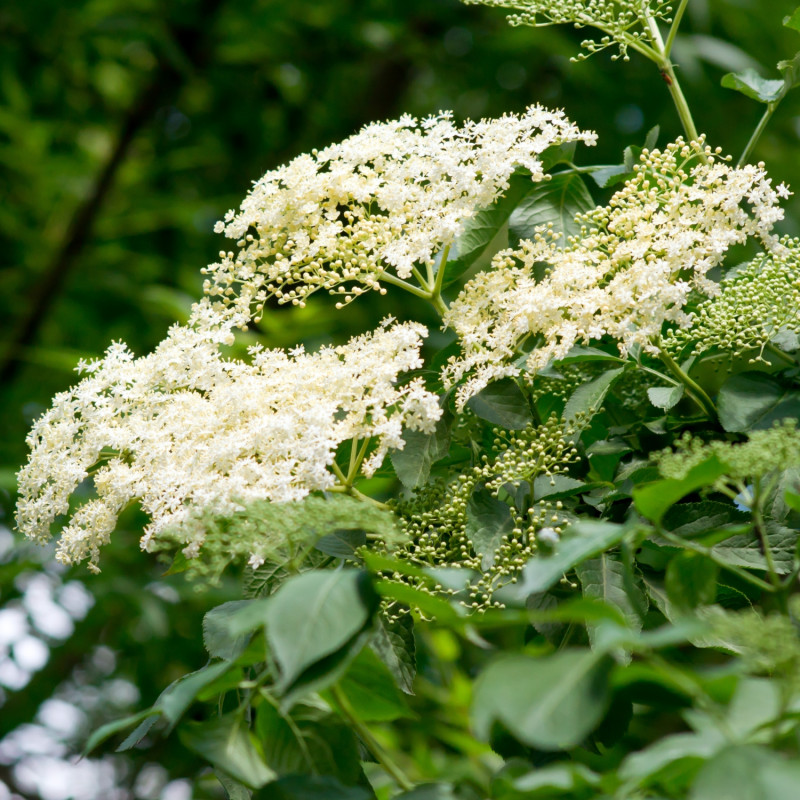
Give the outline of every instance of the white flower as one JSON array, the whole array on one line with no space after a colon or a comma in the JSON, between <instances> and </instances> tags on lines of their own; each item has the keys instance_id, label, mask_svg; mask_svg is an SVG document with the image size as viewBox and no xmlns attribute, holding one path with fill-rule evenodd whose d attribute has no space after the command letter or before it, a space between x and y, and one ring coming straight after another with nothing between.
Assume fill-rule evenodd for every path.
<instances>
[{"instance_id":1,"label":"white flower","mask_svg":"<svg viewBox=\"0 0 800 800\"><path fill-rule=\"evenodd\" d=\"M609 204L577 219L586 230L563 246L543 229L516 250L497 254L491 270L477 275L454 301L444 319L459 335L463 354L449 361L443 375L447 386L466 379L457 392L460 405L498 377L519 374L518 347L525 340L541 336L541 343L530 352L525 365L532 374L552 360L563 357L573 346L609 335L617 340L622 356L636 343L652 353L665 321L687 326L691 320L683 309L692 290L713 296L720 286L706 276L710 269L720 264L729 248L755 237L768 249L782 249L771 231L784 212L777 206L778 197L761 164L733 168L719 161L703 141L687 144L679 140L664 151L643 152L635 177L613 196ZM550 268L542 280L536 280L534 266L545 262Z\"/></svg>"},{"instance_id":2,"label":"white flower","mask_svg":"<svg viewBox=\"0 0 800 800\"><path fill-rule=\"evenodd\" d=\"M378 446L363 471L376 469L388 449L403 446L402 427L429 431L442 413L436 399L416 380L398 387L398 375L422 366L419 350L427 330L416 323L394 324L388 319L379 328L340 347L325 347L315 353L252 348L250 362L224 358L219 350L239 320L234 312L223 315L206 300L196 306L189 326L174 326L153 353L136 359L122 343L112 345L102 359L82 366L87 375L75 388L55 396L52 407L35 424L28 438L32 456L19 474L18 528L33 539L46 540L55 516L69 514L69 500L76 487L91 473L97 496L77 508L62 533L57 557L70 564L87 558L96 569L100 546L108 541L122 509L136 499L151 519L141 543L144 548L161 529L186 526L186 541L197 547L190 530L196 512L204 508L220 514L233 513L251 500L292 501L336 483L330 469L338 445L349 440L373 438Z\"/></svg>"},{"instance_id":3,"label":"white flower","mask_svg":"<svg viewBox=\"0 0 800 800\"><path fill-rule=\"evenodd\" d=\"M595 134L581 131L560 112L532 106L523 114L456 125L448 112L419 122L407 115L396 121L372 124L340 143L301 157L265 175L255 185L235 215L232 211L215 228L237 241L238 253L221 251L220 262L207 267L206 292L236 306L244 316L259 315L268 296L282 303L302 304L307 296L320 288L340 295L344 303L369 290L385 291L380 282L410 279L416 266L433 265L435 253L455 239L465 221L503 194L515 169L526 169L534 182L545 178L539 155L555 144L577 141L594 144Z\"/></svg>"}]
</instances>

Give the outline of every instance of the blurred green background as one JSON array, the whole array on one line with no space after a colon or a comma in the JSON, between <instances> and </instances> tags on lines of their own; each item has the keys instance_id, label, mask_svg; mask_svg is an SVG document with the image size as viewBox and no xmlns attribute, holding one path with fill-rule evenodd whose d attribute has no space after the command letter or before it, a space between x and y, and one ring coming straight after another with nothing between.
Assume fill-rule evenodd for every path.
<instances>
[{"instance_id":1,"label":"blurred green background","mask_svg":"<svg viewBox=\"0 0 800 800\"><path fill-rule=\"evenodd\" d=\"M58 798L189 798L194 790L178 777L191 774L191 759L174 743L160 751L157 765L145 750L128 757L104 756L74 764L68 760L90 727L150 701L171 679L202 664L200 621L203 610L237 592L234 583L200 594L177 578L159 579L164 567L139 554L136 530L142 521L132 512L106 555L101 576L55 568L51 552L20 543L12 533L14 474L26 456L25 433L55 393L74 383L77 359L100 355L111 340L124 339L138 354L151 349L200 294L201 270L226 243L212 232L214 222L243 198L252 180L303 151L342 139L372 120L452 109L458 118L494 116L537 102L564 109L580 126L598 131L599 147L579 152L579 163L618 163L625 145L642 143L648 129L659 124L662 144L681 133L667 90L653 65L633 53L631 63L611 62L608 51L581 63L570 63L586 30L509 28L501 11L444 0L103 0L64 2L29 0L0 7L0 502L0 800L10 796ZM699 129L727 152L739 155L763 107L718 85L723 73L750 67L776 78L775 63L800 49L800 37L780 24L798 0L691 0L674 56ZM404 316L402 300L365 297L340 314L322 297L303 309L270 308L260 331L267 345L320 344L366 330L388 311ZM800 92L786 99L756 151L778 181L800 187ZM800 207L793 197L783 231L797 232Z\"/></svg>"}]
</instances>

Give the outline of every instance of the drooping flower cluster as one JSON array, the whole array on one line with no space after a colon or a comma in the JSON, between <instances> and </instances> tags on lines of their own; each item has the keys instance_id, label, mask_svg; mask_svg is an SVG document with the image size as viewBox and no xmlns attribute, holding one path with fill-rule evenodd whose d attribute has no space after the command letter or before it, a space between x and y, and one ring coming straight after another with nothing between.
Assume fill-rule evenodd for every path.
<instances>
[{"instance_id":1,"label":"drooping flower cluster","mask_svg":"<svg viewBox=\"0 0 800 800\"><path fill-rule=\"evenodd\" d=\"M595 27L607 34L598 41L588 40L581 43L589 55L616 43L621 57L628 61L627 48L638 40L648 40L650 36L650 21L660 18L670 21L668 16L672 10L670 0L462 0L468 4L477 4L512 9L516 12L508 16L511 25L528 25L537 27L558 24L572 24L576 27Z\"/></svg>"},{"instance_id":2,"label":"drooping flower cluster","mask_svg":"<svg viewBox=\"0 0 800 800\"><path fill-rule=\"evenodd\" d=\"M703 301L693 313L690 327L671 330L661 345L677 356L691 343L692 353L696 355L715 347L730 351L735 356L747 351L758 351L754 358L763 358L763 353L768 344L780 337L794 339L794 345L800 332L800 240L787 238L780 241L783 247L780 251L759 255L751 262L729 273L721 282L719 294Z\"/></svg>"},{"instance_id":3,"label":"drooping flower cluster","mask_svg":"<svg viewBox=\"0 0 800 800\"><path fill-rule=\"evenodd\" d=\"M344 441L373 438L378 446L361 468L366 475L378 467L389 448L403 448L402 426L430 432L441 413L436 397L425 390L420 378L398 386L398 375L421 366L419 350L426 331L422 325L385 322L373 333L353 338L348 344L305 354L301 346L289 352L252 347L250 361L224 358L218 345L232 342L231 328L241 319L206 302L197 305L189 326L174 326L153 353L136 359L123 343L113 344L102 359L82 366L87 376L73 388L56 396L52 407L35 424L27 440L33 453L19 475L18 527L30 537L42 541L49 538L51 522L69 512L69 500L76 487L91 474L97 496L78 506L62 533L57 557L69 564L90 558L90 567L96 568L99 547L107 541L124 506L137 499L152 519L141 542L144 548L158 531L190 522L198 509L221 514L236 512L247 502L264 499L281 502L304 498L310 491L329 489L336 481L330 470L337 447Z\"/></svg>"},{"instance_id":4,"label":"drooping flower cluster","mask_svg":"<svg viewBox=\"0 0 800 800\"><path fill-rule=\"evenodd\" d=\"M720 264L730 247L756 238L768 249L782 250L771 229L784 215L777 198L788 193L783 186L773 188L762 164L732 168L700 141L687 144L680 139L662 151L643 152L633 178L604 206L577 218L583 230L563 247L550 231L542 230L515 250L499 252L491 269L469 281L444 318L460 337L463 355L451 359L443 374L449 385L470 377L459 389L460 404L497 378L519 374L521 360L532 373L564 355L575 345L608 336L615 338L623 355L636 343L652 353L665 321L688 326L690 318L683 309L692 291L714 296L720 286L706 276L710 269ZM529 340L535 345L526 359L518 360L520 349ZM545 277L537 281L536 267L547 264Z\"/></svg>"},{"instance_id":5,"label":"drooping flower cluster","mask_svg":"<svg viewBox=\"0 0 800 800\"><path fill-rule=\"evenodd\" d=\"M448 112L418 122L407 115L396 121L372 124L344 142L301 156L261 178L236 212L230 211L216 229L237 241L238 252L221 252L219 262L208 267L205 291L248 313L260 314L267 297L300 305L311 292L321 289L340 295L345 303L370 290L381 290L381 281L408 280L416 266L433 265L435 254L455 238L465 221L503 194L515 169L529 170L533 182L545 179L539 155L553 145L577 141L594 144L595 134L581 131L560 112L533 105L525 113L456 125Z\"/></svg>"}]
</instances>

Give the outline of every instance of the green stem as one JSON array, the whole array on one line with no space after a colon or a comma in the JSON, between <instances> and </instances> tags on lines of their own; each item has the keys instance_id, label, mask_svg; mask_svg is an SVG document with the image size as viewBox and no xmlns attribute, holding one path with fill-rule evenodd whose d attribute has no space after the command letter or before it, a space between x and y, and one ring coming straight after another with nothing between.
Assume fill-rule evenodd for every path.
<instances>
[{"instance_id":1,"label":"green stem","mask_svg":"<svg viewBox=\"0 0 800 800\"><path fill-rule=\"evenodd\" d=\"M778 105L781 100L777 100L768 104L766 109L737 162L737 168L748 162L750 156Z\"/></svg>"},{"instance_id":2,"label":"green stem","mask_svg":"<svg viewBox=\"0 0 800 800\"><path fill-rule=\"evenodd\" d=\"M386 283L396 286L416 296L427 300L430 299L430 293L403 280L386 272L385 272L380 275L379 280Z\"/></svg>"},{"instance_id":3,"label":"green stem","mask_svg":"<svg viewBox=\"0 0 800 800\"><path fill-rule=\"evenodd\" d=\"M702 387L698 384L685 372L681 368L666 351L661 350L659 354L662 360L673 373L686 387L688 393L702 409L710 419L715 420L718 418L718 413L714 403Z\"/></svg>"},{"instance_id":4,"label":"green stem","mask_svg":"<svg viewBox=\"0 0 800 800\"><path fill-rule=\"evenodd\" d=\"M429 298L437 311L443 317L448 308L441 295L450 249L450 245L447 245L442 252L438 270L436 275L436 279L430 294Z\"/></svg>"},{"instance_id":5,"label":"green stem","mask_svg":"<svg viewBox=\"0 0 800 800\"><path fill-rule=\"evenodd\" d=\"M403 791L409 791L414 788L413 784L391 758L362 721L358 719L344 694L338 685L334 685L331 690L334 698L341 712L358 734L377 761L396 782Z\"/></svg>"},{"instance_id":6,"label":"green stem","mask_svg":"<svg viewBox=\"0 0 800 800\"><path fill-rule=\"evenodd\" d=\"M674 69L674 65L670 59L669 54L677 32L677 26L683 13L683 8L686 4L684 0L671 27L667 45L663 40L656 21L647 14L647 25L658 56L657 60L653 59L658 67L668 87L686 135L689 140L693 141L699 138L697 130L689 107Z\"/></svg>"},{"instance_id":7,"label":"green stem","mask_svg":"<svg viewBox=\"0 0 800 800\"><path fill-rule=\"evenodd\" d=\"M682 18L688 4L688 0L681 0L680 5L675 13L667 38L663 51L664 57L669 58Z\"/></svg>"}]
</instances>

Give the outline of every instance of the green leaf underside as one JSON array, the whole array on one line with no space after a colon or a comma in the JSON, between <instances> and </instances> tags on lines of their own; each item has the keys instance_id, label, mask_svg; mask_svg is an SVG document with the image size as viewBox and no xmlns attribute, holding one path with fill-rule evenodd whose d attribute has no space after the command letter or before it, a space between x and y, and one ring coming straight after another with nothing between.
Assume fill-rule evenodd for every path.
<instances>
[{"instance_id":1,"label":"green leaf underside","mask_svg":"<svg viewBox=\"0 0 800 800\"><path fill-rule=\"evenodd\" d=\"M564 650L552 656L538 659L520 655L501 657L492 663L480 676L476 683L473 704L473 721L477 736L488 739L494 721L501 722L520 742L544 750L559 750L577 745L596 727L605 712L609 695L608 680L614 663L609 657L595 654L587 650Z\"/></svg>"}]
</instances>

